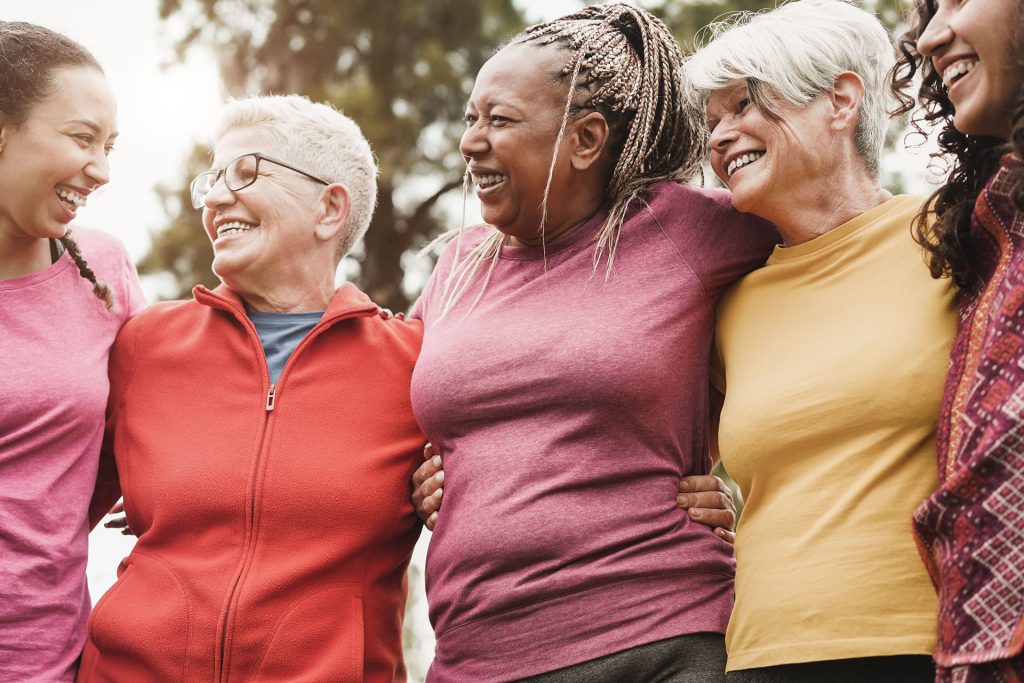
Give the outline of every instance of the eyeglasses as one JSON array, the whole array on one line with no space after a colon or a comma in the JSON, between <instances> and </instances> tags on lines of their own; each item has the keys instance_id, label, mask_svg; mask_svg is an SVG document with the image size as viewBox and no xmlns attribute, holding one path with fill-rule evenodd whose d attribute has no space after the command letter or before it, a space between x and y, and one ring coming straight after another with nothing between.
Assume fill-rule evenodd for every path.
<instances>
[{"instance_id":1,"label":"eyeglasses","mask_svg":"<svg viewBox=\"0 0 1024 683\"><path fill-rule=\"evenodd\" d=\"M232 160L222 170L212 170L201 173L190 184L192 204L195 209L202 209L205 205L205 198L223 174L226 186L231 192L236 192L253 184L257 179L261 162L268 162L288 169L298 173L322 185L329 185L330 183L281 161L270 158L258 152L252 152L240 156Z\"/></svg>"}]
</instances>

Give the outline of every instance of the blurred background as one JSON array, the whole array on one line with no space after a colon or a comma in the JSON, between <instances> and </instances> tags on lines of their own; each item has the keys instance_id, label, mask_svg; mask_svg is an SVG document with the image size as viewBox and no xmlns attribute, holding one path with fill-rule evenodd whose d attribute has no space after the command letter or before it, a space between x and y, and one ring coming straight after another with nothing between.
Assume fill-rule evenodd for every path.
<instances>
[{"instance_id":1,"label":"blurred background","mask_svg":"<svg viewBox=\"0 0 1024 683\"><path fill-rule=\"evenodd\" d=\"M211 249L188 197L189 180L209 165L210 134L220 104L229 96L300 92L315 100L329 100L359 123L379 159L381 169L377 212L365 240L341 266L338 278L355 281L378 303L397 311L405 310L421 288L433 264L430 257L415 254L434 235L461 222L464 208L469 223L478 219L476 200L470 197L465 206L460 188L464 165L457 149L464 105L477 70L498 45L526 25L553 18L589 3L578 0L50 0L33 2L0 0L0 19L32 21L67 34L87 46L104 66L118 99L121 134L112 157L112 182L93 196L77 222L113 232L123 240L137 263L149 300L186 297L195 283L214 285ZM700 28L729 11L762 9L772 0L639 0L637 4L664 18L688 53ZM434 649L422 586L422 565L429 533L423 533L410 572L410 596L404 642L411 681L422 681ZM886 157L884 183L893 192L929 193L927 140L908 150L905 123L894 122ZM89 579L94 601L114 582L119 560L131 550L132 539L101 528L91 534ZM910 0L868 0L866 4L895 32L901 29Z\"/></svg>"}]
</instances>

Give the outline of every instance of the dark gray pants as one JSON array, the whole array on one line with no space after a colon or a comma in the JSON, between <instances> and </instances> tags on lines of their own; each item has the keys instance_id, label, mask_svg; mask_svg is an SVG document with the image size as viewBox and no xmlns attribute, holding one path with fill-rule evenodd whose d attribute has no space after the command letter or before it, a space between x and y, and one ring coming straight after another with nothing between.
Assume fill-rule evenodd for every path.
<instances>
[{"instance_id":1,"label":"dark gray pants","mask_svg":"<svg viewBox=\"0 0 1024 683\"><path fill-rule=\"evenodd\" d=\"M903 655L897 656L871 657L784 665L750 669L731 672L726 676L727 683L935 683L935 667L931 657L922 655Z\"/></svg>"},{"instance_id":2,"label":"dark gray pants","mask_svg":"<svg viewBox=\"0 0 1024 683\"><path fill-rule=\"evenodd\" d=\"M725 683L725 656L724 637L720 634L698 633L657 641L522 680L531 683Z\"/></svg>"}]
</instances>

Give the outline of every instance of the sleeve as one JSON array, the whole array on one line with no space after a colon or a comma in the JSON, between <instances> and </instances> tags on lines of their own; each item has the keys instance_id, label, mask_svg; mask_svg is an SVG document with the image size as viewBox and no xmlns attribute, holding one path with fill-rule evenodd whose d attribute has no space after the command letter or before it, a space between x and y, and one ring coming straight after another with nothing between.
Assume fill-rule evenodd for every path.
<instances>
[{"instance_id":1,"label":"sleeve","mask_svg":"<svg viewBox=\"0 0 1024 683\"><path fill-rule=\"evenodd\" d=\"M119 308L125 322L143 310L147 304L136 268L126 252L122 252L120 287L122 295Z\"/></svg>"},{"instance_id":2,"label":"sleeve","mask_svg":"<svg viewBox=\"0 0 1024 683\"><path fill-rule=\"evenodd\" d=\"M115 457L115 439L119 421L122 417L124 397L131 379L138 334L139 324L129 324L121 329L111 349L108 370L110 384L105 425L96 484L89 508L89 527L93 529L122 495Z\"/></svg>"},{"instance_id":3,"label":"sleeve","mask_svg":"<svg viewBox=\"0 0 1024 683\"><path fill-rule=\"evenodd\" d=\"M445 284L457 251L460 247L458 236L447 243L420 295L413 304L408 314L409 318L420 320L427 324L438 315L445 291Z\"/></svg>"}]
</instances>

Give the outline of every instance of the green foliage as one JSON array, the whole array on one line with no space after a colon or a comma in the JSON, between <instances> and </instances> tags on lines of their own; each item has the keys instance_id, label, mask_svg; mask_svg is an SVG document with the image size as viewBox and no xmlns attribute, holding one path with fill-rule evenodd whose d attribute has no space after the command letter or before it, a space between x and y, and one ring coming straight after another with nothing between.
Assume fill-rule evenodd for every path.
<instances>
[{"instance_id":1,"label":"green foliage","mask_svg":"<svg viewBox=\"0 0 1024 683\"><path fill-rule=\"evenodd\" d=\"M462 112L474 75L498 43L522 28L522 16L510 0L160 0L160 16L187 26L176 47L180 55L196 44L214 49L226 91L234 96L262 93L302 93L315 100L329 100L359 123L380 161L378 208L359 261L358 282L377 303L404 311L409 300L402 288L401 256L440 232L435 206L442 194L460 184L464 165L455 145L462 131ZM174 249L182 249L181 260L207 252L198 214L186 203L169 202L173 218L170 227L156 238L152 251L163 255L145 259L147 273L167 269L188 289L204 266L167 268L175 262ZM186 197L185 180L179 197Z\"/></svg>"}]
</instances>

